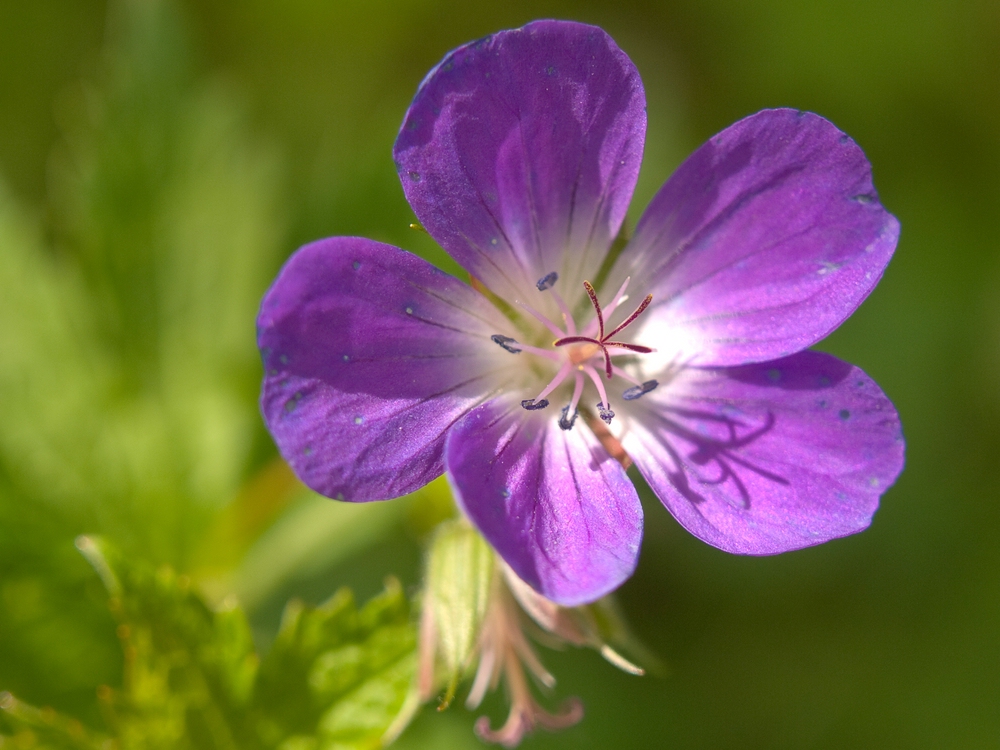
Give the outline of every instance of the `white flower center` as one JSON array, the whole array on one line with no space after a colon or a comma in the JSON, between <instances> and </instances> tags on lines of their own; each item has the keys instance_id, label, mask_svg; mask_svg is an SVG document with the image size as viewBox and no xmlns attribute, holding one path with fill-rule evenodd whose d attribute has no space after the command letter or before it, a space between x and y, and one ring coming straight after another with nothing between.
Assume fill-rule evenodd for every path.
<instances>
[{"instance_id":1,"label":"white flower center","mask_svg":"<svg viewBox=\"0 0 1000 750\"><path fill-rule=\"evenodd\" d=\"M648 294L632 314L612 330L605 330L605 316L611 314L627 299L625 295L630 279L626 279L609 306L602 308L592 285L584 280L584 286L596 315L585 328L579 332L570 310L553 286L558 278L554 271L538 281L536 287L540 292L550 291L562 315L564 327L559 326L527 304L520 305L557 337L550 349L524 345L511 338L497 334L492 337L493 341L509 352L518 354L522 352L543 358L557 365L557 372L547 385L533 398L522 400L521 404L524 409L531 411L547 408L550 403L547 397L572 378L573 388L569 403L562 410L558 425L564 429L571 429L576 419L579 403L588 379L593 384L600 398L596 406L599 417L609 425L614 416L599 370L603 370L607 381L617 375L633 385L621 395L626 400L633 400L656 388L658 384L655 380L641 382L612 361L613 356L647 354L655 351L649 347L617 340L616 336L629 326L646 310L653 297Z\"/></svg>"}]
</instances>

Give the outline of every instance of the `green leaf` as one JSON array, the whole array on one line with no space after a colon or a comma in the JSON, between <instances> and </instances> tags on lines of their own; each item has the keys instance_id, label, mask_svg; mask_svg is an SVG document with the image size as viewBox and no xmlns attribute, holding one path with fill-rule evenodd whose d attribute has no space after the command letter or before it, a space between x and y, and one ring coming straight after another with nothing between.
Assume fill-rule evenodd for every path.
<instances>
[{"instance_id":1,"label":"green leaf","mask_svg":"<svg viewBox=\"0 0 1000 750\"><path fill-rule=\"evenodd\" d=\"M390 726L405 708L416 668L416 635L408 603L397 580L388 579L385 592L358 610L350 591L343 589L315 609L293 600L286 609L277 638L263 664L255 702L261 719L261 733L265 740L283 735L300 738L313 735L319 747L336 746L363 748L378 747Z\"/></svg>"},{"instance_id":2,"label":"green leaf","mask_svg":"<svg viewBox=\"0 0 1000 750\"><path fill-rule=\"evenodd\" d=\"M122 689L102 688L99 692L102 710L122 748L188 748L192 749L325 747L378 748L391 727L395 733L410 720L416 707L411 698L416 664L416 635L409 604L397 580L389 579L385 592L358 609L350 591L343 589L317 608L290 601L274 644L262 663L257 656L247 621L234 599L213 610L185 576L178 576L168 567L130 561L105 540L81 537L76 544L100 576L107 590L125 657Z\"/></svg>"},{"instance_id":3,"label":"green leaf","mask_svg":"<svg viewBox=\"0 0 1000 750\"><path fill-rule=\"evenodd\" d=\"M39 750L101 750L108 747L108 737L88 729L79 721L63 715L50 708L39 709L19 700L8 692L2 692L0 696L0 750L9 747Z\"/></svg>"},{"instance_id":4,"label":"green leaf","mask_svg":"<svg viewBox=\"0 0 1000 750\"><path fill-rule=\"evenodd\" d=\"M168 567L131 562L105 541L81 536L77 546L100 574L110 596L109 605L119 624L117 630L125 657L122 687L119 691L106 687L98 692L104 711L124 747L235 748L257 745L246 718L252 694L258 663L246 617L233 601L219 611L210 609L185 576L178 576Z\"/></svg>"}]
</instances>

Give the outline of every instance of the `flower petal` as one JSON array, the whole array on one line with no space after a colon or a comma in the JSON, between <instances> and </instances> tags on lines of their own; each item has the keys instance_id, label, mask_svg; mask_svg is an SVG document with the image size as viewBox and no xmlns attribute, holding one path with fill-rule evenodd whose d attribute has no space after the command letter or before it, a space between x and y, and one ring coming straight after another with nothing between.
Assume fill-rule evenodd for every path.
<instances>
[{"instance_id":1,"label":"flower petal","mask_svg":"<svg viewBox=\"0 0 1000 750\"><path fill-rule=\"evenodd\" d=\"M452 423L485 398L514 358L490 341L490 334L508 332L509 325L480 294L419 258L393 247L365 239L337 237L304 246L290 259L263 300L258 322L258 339L266 370L261 401L264 418L282 454L305 484L325 495L353 501L384 499L411 492L442 473L444 433Z\"/></svg>"},{"instance_id":2,"label":"flower petal","mask_svg":"<svg viewBox=\"0 0 1000 750\"><path fill-rule=\"evenodd\" d=\"M825 354L808 351L780 360L737 368L713 370L689 369L628 406L632 420L621 442L661 501L688 531L712 545L733 553L767 555L809 546L866 529L878 505L879 498L894 481L903 467L904 444L897 411L877 385L858 368Z\"/></svg>"},{"instance_id":3,"label":"flower petal","mask_svg":"<svg viewBox=\"0 0 1000 750\"><path fill-rule=\"evenodd\" d=\"M899 222L882 207L872 183L871 168L860 147L828 121L811 113L781 109L763 111L737 122L708 141L689 157L656 195L637 226L634 239L623 253L615 273L651 280L643 290L654 293L654 303L645 315L642 342L663 351L668 349L701 366L729 366L769 360L800 351L827 335L852 313L876 285L893 253L899 234Z\"/></svg>"},{"instance_id":4,"label":"flower petal","mask_svg":"<svg viewBox=\"0 0 1000 750\"><path fill-rule=\"evenodd\" d=\"M642 510L635 490L620 464L610 457L590 431L580 423L568 432L560 429L551 414L529 413L499 398L477 407L458 423L449 434L446 447L446 465L461 508L516 574L541 594L560 605L574 606L596 600L621 585L635 570L642 534Z\"/></svg>"},{"instance_id":5,"label":"flower petal","mask_svg":"<svg viewBox=\"0 0 1000 750\"><path fill-rule=\"evenodd\" d=\"M551 271L558 272L565 288L580 294L582 280L596 272L622 222L637 180L645 132L645 99L640 78L632 62L600 28L571 22L539 20L520 29L500 32L452 51L423 81L406 116L393 150L406 196L423 225L458 262L500 296L512 301Z\"/></svg>"}]
</instances>

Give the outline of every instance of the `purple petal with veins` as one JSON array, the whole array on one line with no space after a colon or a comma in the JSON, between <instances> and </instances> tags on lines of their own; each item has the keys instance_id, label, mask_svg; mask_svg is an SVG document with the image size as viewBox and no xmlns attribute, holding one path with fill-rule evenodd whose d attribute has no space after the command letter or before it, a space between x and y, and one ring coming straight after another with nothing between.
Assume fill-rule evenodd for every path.
<instances>
[{"instance_id":1,"label":"purple petal with veins","mask_svg":"<svg viewBox=\"0 0 1000 750\"><path fill-rule=\"evenodd\" d=\"M334 238L307 245L292 257L264 298L258 322L258 337L266 370L261 405L268 426L283 455L306 484L324 495L355 501L386 499L413 491L443 472L442 453L447 429L500 382L511 357L490 340L490 334L509 325L481 295L417 257L393 247L360 238Z\"/></svg>"},{"instance_id":2,"label":"purple petal with veins","mask_svg":"<svg viewBox=\"0 0 1000 750\"><path fill-rule=\"evenodd\" d=\"M763 111L738 122L709 140L686 160L655 197L641 218L634 237L619 259L617 276L642 277L655 299L645 318L651 347L664 348L679 340L684 355L700 366L726 366L769 360L803 350L831 332L856 309L879 281L896 245L900 224L880 204L871 179L871 167L860 148L830 122L814 114L784 109Z\"/></svg>"},{"instance_id":3,"label":"purple petal with veins","mask_svg":"<svg viewBox=\"0 0 1000 750\"><path fill-rule=\"evenodd\" d=\"M519 29L498 33L452 51L423 81L404 120L394 151L404 190L421 223L454 258L495 292L510 301L555 270L567 288L577 290L583 279L597 271L624 218L637 179L645 133L645 99L641 81L633 64L602 29L572 22L537 21Z\"/></svg>"},{"instance_id":4,"label":"purple petal with veins","mask_svg":"<svg viewBox=\"0 0 1000 750\"><path fill-rule=\"evenodd\" d=\"M449 432L445 461L460 507L518 576L550 600L568 606L590 602L618 587L635 569L642 532L642 510L635 490L620 464L611 458L593 435L586 429L560 430L553 420L498 399L477 407Z\"/></svg>"},{"instance_id":5,"label":"purple petal with veins","mask_svg":"<svg viewBox=\"0 0 1000 750\"><path fill-rule=\"evenodd\" d=\"M592 601L620 585L635 569L642 532L642 509L622 466L633 460L659 498L687 529L710 544L735 553L772 555L863 530L904 463L899 418L890 401L862 371L827 355L803 351L839 325L871 293L895 250L900 225L880 204L866 157L851 139L818 115L787 110L764 110L725 129L691 155L656 195L611 269L601 270L636 184L646 125L644 90L634 65L602 30L574 22L540 21L462 46L445 57L420 85L395 144L394 154L406 196L423 226L473 277L467 286L408 253L370 240L339 237L307 245L292 257L262 302L258 335L266 370L261 404L265 420L283 456L306 484L331 497L362 501L402 496L447 470L461 508L517 575L542 595L567 607Z\"/></svg>"},{"instance_id":6,"label":"purple petal with veins","mask_svg":"<svg viewBox=\"0 0 1000 750\"><path fill-rule=\"evenodd\" d=\"M628 405L633 422L621 442L655 493L684 527L708 543L733 553L767 555L813 545L860 531L869 525L882 493L893 483L903 467L904 445L898 413L883 392L862 370L821 352L803 352L788 358L757 365L715 370L687 369L669 384Z\"/></svg>"}]
</instances>

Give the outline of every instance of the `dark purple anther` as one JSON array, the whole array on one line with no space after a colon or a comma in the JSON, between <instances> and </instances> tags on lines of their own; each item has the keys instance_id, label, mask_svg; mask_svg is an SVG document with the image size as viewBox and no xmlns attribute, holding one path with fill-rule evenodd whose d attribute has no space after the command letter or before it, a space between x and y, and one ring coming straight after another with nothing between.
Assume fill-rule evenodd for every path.
<instances>
[{"instance_id":1,"label":"dark purple anther","mask_svg":"<svg viewBox=\"0 0 1000 750\"><path fill-rule=\"evenodd\" d=\"M491 337L492 341L500 346L507 351L511 353L517 354L521 352L521 348L517 348L517 341L513 338L494 333Z\"/></svg>"},{"instance_id":2,"label":"dark purple anther","mask_svg":"<svg viewBox=\"0 0 1000 750\"><path fill-rule=\"evenodd\" d=\"M650 380L644 382L640 385L635 386L623 391L622 398L627 401L635 400L639 398L643 395L655 389L658 385L658 380Z\"/></svg>"},{"instance_id":3,"label":"dark purple anther","mask_svg":"<svg viewBox=\"0 0 1000 750\"><path fill-rule=\"evenodd\" d=\"M558 423L559 427L564 430L571 430L574 424L578 414L577 410L574 409L571 418L569 415L570 406L568 405L563 408Z\"/></svg>"},{"instance_id":4,"label":"dark purple anther","mask_svg":"<svg viewBox=\"0 0 1000 750\"><path fill-rule=\"evenodd\" d=\"M536 282L536 288L540 291L544 291L550 289L556 282L558 278L558 274L553 271L543 277Z\"/></svg>"},{"instance_id":5,"label":"dark purple anther","mask_svg":"<svg viewBox=\"0 0 1000 750\"><path fill-rule=\"evenodd\" d=\"M596 405L601 420L610 425L616 413L609 408L611 407L606 407L602 402L598 402Z\"/></svg>"},{"instance_id":6,"label":"dark purple anther","mask_svg":"<svg viewBox=\"0 0 1000 750\"><path fill-rule=\"evenodd\" d=\"M536 401L535 399L528 399L520 401L522 408L531 411L543 409L547 407L550 402L546 399L540 399Z\"/></svg>"}]
</instances>

